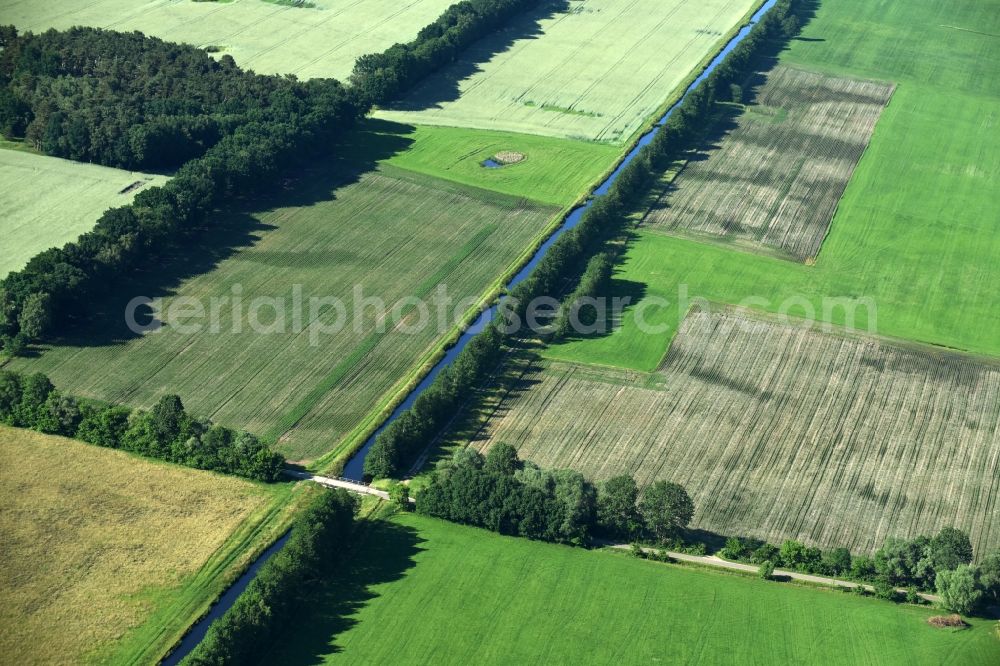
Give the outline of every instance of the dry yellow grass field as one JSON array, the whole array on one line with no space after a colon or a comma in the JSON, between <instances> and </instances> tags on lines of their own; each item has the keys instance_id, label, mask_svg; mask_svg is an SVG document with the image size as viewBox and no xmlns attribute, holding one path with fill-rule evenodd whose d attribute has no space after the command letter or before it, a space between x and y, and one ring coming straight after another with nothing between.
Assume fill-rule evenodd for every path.
<instances>
[{"instance_id":1,"label":"dry yellow grass field","mask_svg":"<svg viewBox=\"0 0 1000 666\"><path fill-rule=\"evenodd\" d=\"M210 597L186 603L190 598L212 594L212 585L201 585L199 573L208 568L228 572L242 562L228 542L234 537L241 542L256 541L247 535L275 503L276 491L241 480L160 463L58 437L0 426L0 561L0 663L66 663L124 661L145 654L146 646L157 642L165 651ZM152 628L149 621L158 613L169 616Z\"/></svg>"}]
</instances>

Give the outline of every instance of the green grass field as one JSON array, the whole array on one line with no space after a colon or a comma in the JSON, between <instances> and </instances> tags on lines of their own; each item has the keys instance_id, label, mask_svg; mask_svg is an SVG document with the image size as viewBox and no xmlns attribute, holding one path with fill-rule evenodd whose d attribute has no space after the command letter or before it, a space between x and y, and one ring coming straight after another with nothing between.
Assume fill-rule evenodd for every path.
<instances>
[{"instance_id":1,"label":"green grass field","mask_svg":"<svg viewBox=\"0 0 1000 666\"><path fill-rule=\"evenodd\" d=\"M540 10L513 23L509 29L487 37L471 47L458 63L430 78L390 110L379 112L380 117L411 123L493 129L608 142L624 142L639 130L698 65L720 48L726 35L760 2L753 0L630 0L561 0L543 5Z\"/></svg>"},{"instance_id":2,"label":"green grass field","mask_svg":"<svg viewBox=\"0 0 1000 666\"><path fill-rule=\"evenodd\" d=\"M788 64L837 74L896 82L897 88L845 193L815 266L805 266L641 231L618 274L617 288L624 293L642 293L647 320L664 328L658 335L641 332L627 311L621 329L606 337L571 342L548 350L550 357L646 370L655 370L686 311L680 294L775 311L788 304L793 315L805 315L810 306L820 318L844 325L844 310L836 309L823 317L823 297L871 298L877 307L877 331L881 334L991 355L1000 355L1000 313L996 306L996 285L1000 283L1000 240L994 193L1000 186L1000 132L995 132L1000 81L991 71L1000 54L1000 39L979 33L1000 34L1000 13L989 3L924 0L892 4L841 0L822 3L817 15L782 59ZM862 311L856 324L867 329L871 319Z\"/></svg>"},{"instance_id":3,"label":"green grass field","mask_svg":"<svg viewBox=\"0 0 1000 666\"><path fill-rule=\"evenodd\" d=\"M37 32L50 28L63 29L80 25L123 31L139 31L165 40L192 44L199 47L216 47L215 56L231 55L240 66L265 74L295 74L301 79L323 77L346 79L359 55L382 51L397 42L405 42L415 38L419 30L439 16L453 0L311 0L312 8L294 7L262 0L235 0L228 2L195 2L191 0L148 0L138 3L127 0L66 0L56 3L39 3L32 0L0 0L2 23Z\"/></svg>"},{"instance_id":4,"label":"green grass field","mask_svg":"<svg viewBox=\"0 0 1000 666\"><path fill-rule=\"evenodd\" d=\"M478 419L486 422L471 435L453 437L458 446L469 442L483 452L498 442L516 446L521 457L545 468L574 468L597 482L627 472L643 486L661 478L684 485L697 506L693 526L718 534L747 536L779 543L789 537L826 548L847 547L856 553L872 553L891 536L910 538L952 525L968 532L980 557L1000 547L1000 464L994 440L1000 429L1000 363L923 346L789 326L779 318L750 316L743 310L694 311L685 320L662 367L654 374L542 360L525 369Z\"/></svg>"},{"instance_id":5,"label":"green grass field","mask_svg":"<svg viewBox=\"0 0 1000 666\"><path fill-rule=\"evenodd\" d=\"M0 496L4 509L0 514L0 555L5 563L0 574L0 659L6 663L155 663L259 550L280 534L274 520L288 495L287 488L264 486L233 478L161 463L63 438L0 426Z\"/></svg>"},{"instance_id":6,"label":"green grass field","mask_svg":"<svg viewBox=\"0 0 1000 666\"><path fill-rule=\"evenodd\" d=\"M109 208L128 204L139 191L150 184L162 184L166 177L127 171L40 155L20 150L0 149L0 235L3 239L3 250L0 256L0 277L23 267L31 257L44 250L74 240L81 234L90 230L103 212ZM137 181L144 184L126 193L121 192Z\"/></svg>"},{"instance_id":7,"label":"green grass field","mask_svg":"<svg viewBox=\"0 0 1000 666\"><path fill-rule=\"evenodd\" d=\"M995 634L995 622L973 621L971 629L958 632L934 629L925 622L933 611L834 592L634 559L624 554L588 551L505 537L420 516L405 515L374 526L356 555L354 569L330 585L312 615L302 617L296 630L282 638L274 652L263 657L266 663L303 664L333 663L470 664L550 663L619 664L679 663L690 664L993 664L1000 658L1000 640Z\"/></svg>"},{"instance_id":8,"label":"green grass field","mask_svg":"<svg viewBox=\"0 0 1000 666\"><path fill-rule=\"evenodd\" d=\"M592 188L604 173L610 169L622 152L621 148L609 145L506 132L446 127L415 126L372 119L364 124L365 129L350 140L347 150L354 156L365 157L373 153L393 152L392 156L385 161L389 164L468 185L488 189L510 195L563 206L574 203ZM526 156L522 162L493 169L483 167L481 163L502 151L516 151ZM382 146L386 144L406 144L406 150L385 151Z\"/></svg>"},{"instance_id":9,"label":"green grass field","mask_svg":"<svg viewBox=\"0 0 1000 666\"><path fill-rule=\"evenodd\" d=\"M153 286L174 280L163 307L193 297L205 312L198 332L186 332L187 315L146 336L113 337L108 327L123 328L124 302L135 295L161 295L141 279L131 281L126 299L107 305L107 318L96 320L94 332L47 349L37 358L15 360L14 369L46 372L57 386L77 395L147 407L164 393L179 393L192 413L278 440L278 448L292 460L315 459L372 426L385 406L406 387L416 369L429 362L463 315L492 290L551 225L558 208L445 181L386 165L359 177L332 162L316 165L282 192L225 217L200 245L209 250L185 253L149 276ZM257 297L282 299L282 317L266 302L256 318L263 326L251 327L251 306ZM452 299L442 327L434 304L439 284ZM419 327L419 312L401 299L414 297L427 301L429 318ZM362 298L380 298L385 304L385 318L376 323L375 305L362 306ZM340 298L345 311L320 303L311 308L310 298ZM219 300L217 326L211 327L212 298ZM242 316L234 311L235 288L240 290ZM295 287L303 307L296 326ZM311 328L314 320L328 327L324 332ZM393 314L389 309L401 301L404 306Z\"/></svg>"}]
</instances>

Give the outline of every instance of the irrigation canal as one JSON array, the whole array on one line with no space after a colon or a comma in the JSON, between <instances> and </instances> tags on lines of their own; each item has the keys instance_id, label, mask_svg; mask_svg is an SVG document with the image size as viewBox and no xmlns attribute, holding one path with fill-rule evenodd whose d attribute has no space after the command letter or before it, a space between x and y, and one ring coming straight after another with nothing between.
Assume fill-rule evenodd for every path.
<instances>
[{"instance_id":1,"label":"irrigation canal","mask_svg":"<svg viewBox=\"0 0 1000 666\"><path fill-rule=\"evenodd\" d=\"M363 483L363 467L365 459L378 434L410 406L423 391L427 389L442 370L450 365L469 342L491 322L497 311L496 305L483 312L441 359L346 465L343 474L345 478L333 480L343 484L324 484L338 487L355 486L368 488ZM606 195L623 170L655 136L688 94L702 83L722 61L749 33L752 28L778 0L767 0L744 27L724 47L687 89L681 99L665 113L650 131L644 134L609 177L595 189L594 196ZM284 545L287 535L266 550L254 563L223 595L204 618L195 624L176 649L163 663L168 666L178 663L197 646L214 620L224 614L248 585L260 567ZM557 229L538 249L529 261L510 281L506 288L512 288L527 278L559 237L576 226L593 202L590 198L586 203L572 210ZM327 478L307 476L317 482Z\"/></svg>"}]
</instances>

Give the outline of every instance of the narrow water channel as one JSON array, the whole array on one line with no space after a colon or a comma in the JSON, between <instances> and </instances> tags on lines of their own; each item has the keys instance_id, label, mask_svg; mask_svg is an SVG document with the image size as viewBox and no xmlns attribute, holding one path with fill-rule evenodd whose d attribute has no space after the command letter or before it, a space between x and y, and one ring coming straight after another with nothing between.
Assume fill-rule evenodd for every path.
<instances>
[{"instance_id":1,"label":"narrow water channel","mask_svg":"<svg viewBox=\"0 0 1000 666\"><path fill-rule=\"evenodd\" d=\"M345 478L356 481L362 481L364 461L378 434L404 411L409 408L420 394L427 389L441 371L451 364L472 338L491 322L497 311L497 305L483 312L461 336L457 342L393 412L381 427L369 438L361 449L349 460L342 474ZM777 0L768 0L753 16L750 21L722 50L690 86L678 102L670 108L649 132L640 137L636 145L604 182L595 189L594 196L606 195L624 169L637 155L642 148L650 143L675 110L689 93L700 85L732 50L745 38L752 28L768 10L776 4ZM589 199L586 203L572 210L557 229L539 248L529 261L508 283L507 288L512 288L527 278L559 237L577 225L586 211L593 204L593 199Z\"/></svg>"},{"instance_id":2,"label":"narrow water channel","mask_svg":"<svg viewBox=\"0 0 1000 666\"><path fill-rule=\"evenodd\" d=\"M425 377L393 412L383 425L371 436L345 467L343 476L349 480L362 481L364 461L378 434L410 406L423 391L427 389L441 371L451 364L468 343L491 322L497 311L496 305L483 312ZM689 93L700 85L732 50L743 40L764 14L776 4L777 0L767 0L751 19L709 64L698 78L691 84L677 103L671 107L649 132L643 135L617 168L594 190L594 196L606 195L623 170L636 156L641 148L650 143L675 110ZM198 645L206 633L212 621L224 614L246 588L262 564L279 551L287 539L287 535L265 551L243 576L238 579L224 594L205 617L194 626L178 647L163 663L170 666L178 663ZM558 238L578 224L586 210L592 205L592 199L570 212L559 227L538 249L531 259L508 283L507 288L512 288L527 278Z\"/></svg>"}]
</instances>

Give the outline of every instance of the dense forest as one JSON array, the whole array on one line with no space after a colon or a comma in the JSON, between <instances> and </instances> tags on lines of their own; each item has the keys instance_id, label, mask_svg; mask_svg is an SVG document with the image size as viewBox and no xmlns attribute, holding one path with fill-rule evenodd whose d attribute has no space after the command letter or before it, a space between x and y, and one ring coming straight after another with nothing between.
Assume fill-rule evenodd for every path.
<instances>
[{"instance_id":1,"label":"dense forest","mask_svg":"<svg viewBox=\"0 0 1000 666\"><path fill-rule=\"evenodd\" d=\"M179 397L174 395L163 396L150 411L134 410L124 406L81 401L56 389L45 375L39 373L30 375L0 370L0 423L78 439L91 444L123 450L195 468L232 474L259 481L274 482L280 477L285 460L250 433L236 431L187 414Z\"/></svg>"},{"instance_id":2,"label":"dense forest","mask_svg":"<svg viewBox=\"0 0 1000 666\"><path fill-rule=\"evenodd\" d=\"M26 133L47 113L41 147L56 155L66 150L98 151L91 156L109 164L152 141L178 145L177 160L198 155L182 165L168 183L139 192L131 205L107 210L91 231L61 248L48 249L31 259L25 268L6 277L0 285L0 339L8 353L17 353L31 341L68 330L72 318L86 314L94 296L108 291L133 270L184 244L207 224L216 207L229 200L268 187L284 169L308 156L330 151L334 140L352 127L365 110L355 104L353 95L337 81L318 79L303 83L244 72L230 62L216 63L202 51L129 34L90 29L19 36L10 29L4 29L3 71L16 78L2 88L5 124L21 115ZM133 113L140 124L125 132L119 122ZM59 103L75 107L71 114L60 114ZM73 152L67 155L81 160L87 155Z\"/></svg>"},{"instance_id":3,"label":"dense forest","mask_svg":"<svg viewBox=\"0 0 1000 666\"><path fill-rule=\"evenodd\" d=\"M164 41L138 33L122 33L79 27L70 30L18 35L10 26L0 30L0 132L10 138L23 138L45 154L128 169L157 170L175 168L204 152L246 123L293 122L295 118L311 113L316 102L341 89L339 82L329 80L301 83L290 77L264 76L240 69L229 55L216 60L202 49Z\"/></svg>"}]
</instances>

